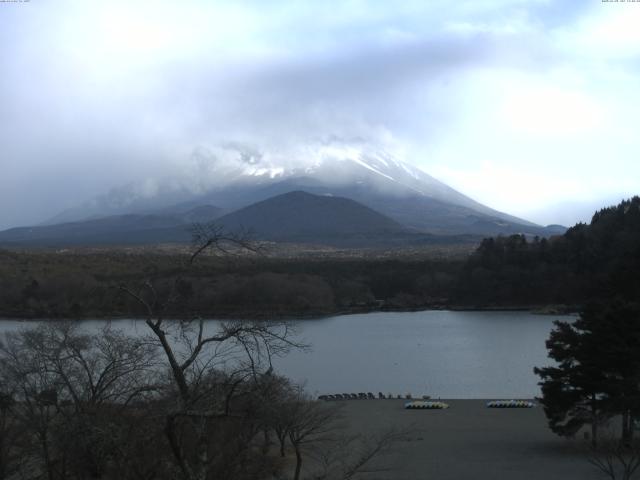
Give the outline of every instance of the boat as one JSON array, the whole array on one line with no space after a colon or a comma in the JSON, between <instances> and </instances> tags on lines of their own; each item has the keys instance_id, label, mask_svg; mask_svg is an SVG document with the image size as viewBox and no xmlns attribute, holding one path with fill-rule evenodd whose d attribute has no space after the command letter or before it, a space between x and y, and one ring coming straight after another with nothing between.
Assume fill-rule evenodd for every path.
<instances>
[{"instance_id":1,"label":"boat","mask_svg":"<svg viewBox=\"0 0 640 480\"><path fill-rule=\"evenodd\" d=\"M533 402L525 400L495 400L487 402L487 408L532 408L537 405Z\"/></svg>"},{"instance_id":2,"label":"boat","mask_svg":"<svg viewBox=\"0 0 640 480\"><path fill-rule=\"evenodd\" d=\"M447 403L439 401L432 401L416 400L405 403L404 408L407 409L446 409L450 407Z\"/></svg>"}]
</instances>

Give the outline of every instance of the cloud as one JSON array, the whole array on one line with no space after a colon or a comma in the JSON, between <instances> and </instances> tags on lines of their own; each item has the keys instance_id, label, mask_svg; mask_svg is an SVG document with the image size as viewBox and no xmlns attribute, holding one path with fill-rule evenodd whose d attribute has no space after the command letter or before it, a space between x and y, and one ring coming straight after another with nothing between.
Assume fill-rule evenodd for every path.
<instances>
[{"instance_id":1,"label":"cloud","mask_svg":"<svg viewBox=\"0 0 640 480\"><path fill-rule=\"evenodd\" d=\"M601 179L609 195L638 189L640 185L622 180L640 177L633 155L639 148L633 129L637 100L637 57L640 41L633 27L640 7L571 1L480 0L452 2L407 1L396 5L374 1L298 2L146 1L75 2L63 1L0 5L0 58L4 67L0 80L0 203L13 206L0 210L0 227L34 222L125 182L138 181L152 194L154 185L145 179L192 174L192 154L199 148L216 150L231 142L253 145L262 152L295 152L328 137L355 138L391 149L468 194L499 209L510 211L513 201L482 186L492 183L489 174L503 171L509 182L504 192L522 191L528 178L548 178L558 188L544 190L551 200L564 201L576 193L553 178L570 179L584 192ZM522 204L523 210L543 200L533 197ZM483 169L487 161L496 167L493 172ZM472 171L477 183L465 180Z\"/></svg>"}]
</instances>

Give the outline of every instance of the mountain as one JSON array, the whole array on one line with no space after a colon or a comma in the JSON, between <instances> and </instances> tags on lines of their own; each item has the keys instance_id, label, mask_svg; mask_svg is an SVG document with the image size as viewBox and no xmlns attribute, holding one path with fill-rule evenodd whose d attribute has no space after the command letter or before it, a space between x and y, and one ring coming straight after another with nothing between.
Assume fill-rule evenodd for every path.
<instances>
[{"instance_id":1,"label":"mountain","mask_svg":"<svg viewBox=\"0 0 640 480\"><path fill-rule=\"evenodd\" d=\"M202 218L217 218L223 213L232 212L273 197L291 192L302 191L324 197L340 197L352 200L387 217L411 231L434 235L466 235L485 236L520 233L532 236L549 236L563 233L564 227L544 227L490 208L479 203L387 152L359 141L349 142L334 139L302 146L286 153L262 152L237 144L226 145L212 150L198 149L181 172L166 179L149 179L117 188L76 208L65 211L43 224L49 225L133 214L163 217L181 215L190 210L194 216L185 223L198 221ZM201 217L197 212L204 205L216 205L217 211L200 211Z\"/></svg>"},{"instance_id":2,"label":"mountain","mask_svg":"<svg viewBox=\"0 0 640 480\"><path fill-rule=\"evenodd\" d=\"M466 235L452 236L439 236L428 234L406 227L384 215L348 198L316 195L301 191L293 191L258 202L215 219L216 223L231 232L249 231L254 239L281 242L363 248L372 247L386 247L479 241L479 238ZM189 243L191 239L191 227L194 222L203 223L214 219L211 215L220 215L221 209L207 205L184 210L184 205L168 209L166 214L129 214L42 226L16 228L0 232L0 246L44 246L51 247L74 246L95 246L176 243Z\"/></svg>"},{"instance_id":3,"label":"mountain","mask_svg":"<svg viewBox=\"0 0 640 480\"><path fill-rule=\"evenodd\" d=\"M359 203L347 198L314 195L300 190L279 195L243 208L219 218L217 222L229 230L247 229L252 231L257 238L279 241L326 243L339 243L344 240L381 238L406 235L412 232L393 220Z\"/></svg>"},{"instance_id":4,"label":"mountain","mask_svg":"<svg viewBox=\"0 0 640 480\"><path fill-rule=\"evenodd\" d=\"M183 173L164 180L150 179L118 188L83 205L67 211L48 221L48 224L124 213L156 213L174 205L195 206L203 204L214 204L231 211L282 193L299 190L321 195L329 194L353 199L390 217L402 224L430 233L443 234L475 233L480 234L515 233L545 234L543 227L487 207L462 194L410 164L396 158L387 152L362 142L350 142L335 139L303 146L286 154L262 152L237 144L228 145L212 150L199 149L185 166Z\"/></svg>"},{"instance_id":5,"label":"mountain","mask_svg":"<svg viewBox=\"0 0 640 480\"><path fill-rule=\"evenodd\" d=\"M183 209L175 208L161 214L125 214L57 224L14 228L0 232L0 245L37 246L55 246L118 245L166 243L185 243L191 240L189 229L192 224L212 221L223 213L222 209L209 205L202 205L195 208Z\"/></svg>"},{"instance_id":6,"label":"mountain","mask_svg":"<svg viewBox=\"0 0 640 480\"><path fill-rule=\"evenodd\" d=\"M175 212L173 214L178 214L182 223L204 223L209 222L218 218L224 214L226 210L210 205L201 205L191 208L190 208L185 211L180 210L176 205L171 209L165 209L165 213Z\"/></svg>"}]
</instances>

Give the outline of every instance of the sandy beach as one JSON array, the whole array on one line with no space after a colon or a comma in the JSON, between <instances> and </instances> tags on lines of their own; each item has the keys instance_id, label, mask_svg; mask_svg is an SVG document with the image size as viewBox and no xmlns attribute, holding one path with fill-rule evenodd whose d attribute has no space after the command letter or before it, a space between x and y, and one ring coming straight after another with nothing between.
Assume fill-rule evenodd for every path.
<instances>
[{"instance_id":1,"label":"sandy beach","mask_svg":"<svg viewBox=\"0 0 640 480\"><path fill-rule=\"evenodd\" d=\"M367 434L382 432L391 427L412 430L407 439L400 442L377 462L393 468L390 472L376 474L366 478L458 480L462 479L487 480L511 479L526 480L586 480L604 478L586 459L584 439L566 440L555 435L548 429L542 408L520 409L488 409L485 400L445 400L451 407L446 410L404 410L404 400L355 400L345 402L343 411L351 432Z\"/></svg>"}]
</instances>

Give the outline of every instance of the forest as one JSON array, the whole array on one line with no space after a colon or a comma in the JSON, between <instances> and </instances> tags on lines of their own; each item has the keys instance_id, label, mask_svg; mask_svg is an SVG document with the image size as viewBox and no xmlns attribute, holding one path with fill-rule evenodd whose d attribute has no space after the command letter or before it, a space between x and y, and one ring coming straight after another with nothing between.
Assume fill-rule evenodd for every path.
<instances>
[{"instance_id":1,"label":"forest","mask_svg":"<svg viewBox=\"0 0 640 480\"><path fill-rule=\"evenodd\" d=\"M589 224L577 224L562 235L549 238L528 238L522 235L487 238L470 255L447 258L384 257L318 258L303 257L277 258L254 253L237 255L202 255L197 265L185 266L188 255L179 253L131 252L116 249L101 251L0 251L0 316L8 318L94 318L144 316L144 311L117 288L122 283L152 280L159 290L169 289L179 277L179 300L173 304L167 315L182 316L188 304L189 312L202 316L230 318L271 318L319 316L347 312L441 308L504 308L577 310L587 299L619 295L630 298L640 294L640 280L636 273L640 267L640 198L636 197L596 212Z\"/></svg>"},{"instance_id":2,"label":"forest","mask_svg":"<svg viewBox=\"0 0 640 480\"><path fill-rule=\"evenodd\" d=\"M564 235L545 239L535 238L530 242L521 235L485 239L465 264L458 278L457 297L463 303L475 302L493 305L524 304L546 305L551 304L580 305L587 300L620 296L629 299L636 298L640 292L640 279L637 274L640 263L640 197L634 197L615 206L602 209L594 214L590 224L578 224L568 230Z\"/></svg>"}]
</instances>

